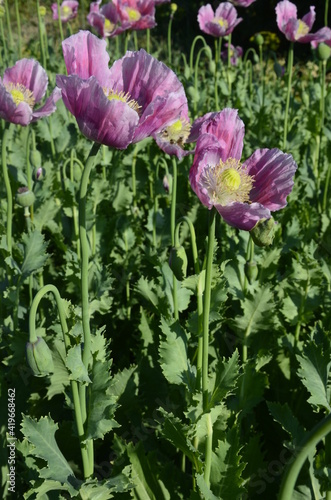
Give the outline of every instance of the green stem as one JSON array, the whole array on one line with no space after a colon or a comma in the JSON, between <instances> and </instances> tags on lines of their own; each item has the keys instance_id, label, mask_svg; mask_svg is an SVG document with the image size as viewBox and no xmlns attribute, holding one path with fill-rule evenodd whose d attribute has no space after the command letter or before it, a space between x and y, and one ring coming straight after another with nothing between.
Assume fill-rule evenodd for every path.
<instances>
[{"instance_id":1,"label":"green stem","mask_svg":"<svg viewBox=\"0 0 331 500\"><path fill-rule=\"evenodd\" d=\"M206 269L204 293L203 312L203 348L202 373L203 408L206 413L208 409L208 363L209 341L209 319L210 311L211 291L212 269L216 221L216 210L213 208L210 212L209 228L206 261Z\"/></svg>"},{"instance_id":2,"label":"green stem","mask_svg":"<svg viewBox=\"0 0 331 500\"><path fill-rule=\"evenodd\" d=\"M7 145L8 139L10 135L10 125L6 124L4 129L2 141L2 165L3 175L6 193L7 199L7 221L6 219L7 227L6 235L7 239L7 247L10 254L12 254L12 219L13 203L13 199L11 187L8 173L7 164Z\"/></svg>"},{"instance_id":3,"label":"green stem","mask_svg":"<svg viewBox=\"0 0 331 500\"><path fill-rule=\"evenodd\" d=\"M150 29L147 29L146 32L146 52L149 53L150 53Z\"/></svg>"},{"instance_id":4,"label":"green stem","mask_svg":"<svg viewBox=\"0 0 331 500\"><path fill-rule=\"evenodd\" d=\"M290 44L288 56L288 60L287 71L288 75L287 94L285 112L284 127L283 148L285 152L287 145L288 124L288 120L290 101L292 83L292 79L293 61L294 45L292 41Z\"/></svg>"},{"instance_id":5,"label":"green stem","mask_svg":"<svg viewBox=\"0 0 331 500\"><path fill-rule=\"evenodd\" d=\"M219 61L219 50L220 44L216 37L215 40L215 63L214 82L215 104L215 107L217 111L219 108L218 89L218 84L217 77Z\"/></svg>"},{"instance_id":6,"label":"green stem","mask_svg":"<svg viewBox=\"0 0 331 500\"><path fill-rule=\"evenodd\" d=\"M278 500L289 500L293 497L295 485L299 474L304 464L308 457L315 449L318 443L331 432L331 414L330 414L316 425L300 444L297 449L297 452L294 460L287 469L283 477Z\"/></svg>"},{"instance_id":7,"label":"green stem","mask_svg":"<svg viewBox=\"0 0 331 500\"><path fill-rule=\"evenodd\" d=\"M60 0L57 0L57 5L58 21L60 34L61 40L62 41L64 40L63 31L62 25L61 14Z\"/></svg>"},{"instance_id":8,"label":"green stem","mask_svg":"<svg viewBox=\"0 0 331 500\"><path fill-rule=\"evenodd\" d=\"M207 421L207 434L206 438L205 455L205 460L204 479L208 487L210 487L210 475L211 471L212 455L212 445L213 431L213 427L212 420L210 412L206 415Z\"/></svg>"},{"instance_id":9,"label":"green stem","mask_svg":"<svg viewBox=\"0 0 331 500\"><path fill-rule=\"evenodd\" d=\"M40 4L39 0L37 0L37 12L39 31L39 35L41 52L42 64L43 67L46 71L46 56L44 43L43 28L43 22L41 18L40 11Z\"/></svg>"},{"instance_id":10,"label":"green stem","mask_svg":"<svg viewBox=\"0 0 331 500\"><path fill-rule=\"evenodd\" d=\"M259 54L260 70L260 74L262 89L262 109L264 106L264 86L265 88L264 79L264 74L263 57L263 44L259 45Z\"/></svg>"},{"instance_id":11,"label":"green stem","mask_svg":"<svg viewBox=\"0 0 331 500\"><path fill-rule=\"evenodd\" d=\"M133 35L134 43L135 51L138 51L138 44L137 31L135 31L137 30L133 31Z\"/></svg>"},{"instance_id":12,"label":"green stem","mask_svg":"<svg viewBox=\"0 0 331 500\"><path fill-rule=\"evenodd\" d=\"M14 45L12 32L11 26L9 10L8 6L8 2L9 1L5 0L5 4L6 18L7 27L9 35L9 45L11 49Z\"/></svg>"},{"instance_id":13,"label":"green stem","mask_svg":"<svg viewBox=\"0 0 331 500\"><path fill-rule=\"evenodd\" d=\"M138 145L136 145L133 153L132 166L131 170L132 176L132 187L133 199L134 215L136 212L135 207L136 209L137 202L136 195L137 197L136 190L136 165L138 149Z\"/></svg>"},{"instance_id":14,"label":"green stem","mask_svg":"<svg viewBox=\"0 0 331 500\"><path fill-rule=\"evenodd\" d=\"M324 124L325 116L325 95L326 69L326 65L327 61L325 59L322 63L321 87L320 113L320 124L319 137L318 150L317 173L317 195L319 200L320 182L320 169L321 171L320 165L321 157L320 150L322 141ZM325 192L326 186L325 187L323 197L323 211L325 211L326 205L326 201L324 201L325 196Z\"/></svg>"},{"instance_id":15,"label":"green stem","mask_svg":"<svg viewBox=\"0 0 331 500\"><path fill-rule=\"evenodd\" d=\"M202 47L199 51L195 62L194 81L194 87L195 91L194 100L194 113L195 117L197 113L198 91L198 84L199 66L201 54L203 51L207 51L206 47Z\"/></svg>"},{"instance_id":16,"label":"green stem","mask_svg":"<svg viewBox=\"0 0 331 500\"><path fill-rule=\"evenodd\" d=\"M6 39L4 33L4 27L3 22L1 17L0 19L0 27L2 43L4 51L4 58L7 65L8 63L8 57L7 46Z\"/></svg>"},{"instance_id":17,"label":"green stem","mask_svg":"<svg viewBox=\"0 0 331 500\"><path fill-rule=\"evenodd\" d=\"M324 25L327 26L328 26L328 12L329 0L325 0L325 8L324 21Z\"/></svg>"},{"instance_id":18,"label":"green stem","mask_svg":"<svg viewBox=\"0 0 331 500\"><path fill-rule=\"evenodd\" d=\"M81 290L82 312L82 321L84 344L83 354L82 358L85 367L88 369L91 361L91 337L89 312L88 279L89 247L87 238L86 221L86 202L87 190L90 174L94 164L101 145L94 142L84 168L81 180L79 199L79 233L81 248ZM87 418L86 405L86 389L82 384L80 387L80 401L81 403L83 424L84 426ZM93 440L87 440L87 446L89 457L89 464L90 468L88 472L88 478L93 474Z\"/></svg>"},{"instance_id":19,"label":"green stem","mask_svg":"<svg viewBox=\"0 0 331 500\"><path fill-rule=\"evenodd\" d=\"M37 337L35 329L36 321L36 313L40 302L44 295L50 292L54 295L57 305L66 352L70 346L70 342L68 336L68 328L66 320L66 314L59 291L54 285L49 284L44 286L35 296L30 309L29 320L29 336L30 342L37 342ZM84 473L84 477L87 478L90 471L88 454L86 445L84 442L84 428L80 403L77 381L72 380L71 385L74 407L75 417L79 439Z\"/></svg>"},{"instance_id":20,"label":"green stem","mask_svg":"<svg viewBox=\"0 0 331 500\"><path fill-rule=\"evenodd\" d=\"M173 248L175 244L175 236L176 214L176 209L177 187L177 161L175 157L172 157L173 173L172 189L171 208L171 242ZM174 274L173 277L173 290L174 312L174 317L176 321L179 316L178 312L177 291L177 280Z\"/></svg>"},{"instance_id":21,"label":"green stem","mask_svg":"<svg viewBox=\"0 0 331 500\"><path fill-rule=\"evenodd\" d=\"M20 60L22 57L22 43L21 30L20 15L19 11L18 0L15 0L15 6L16 16L17 26L18 40L19 58Z\"/></svg>"},{"instance_id":22,"label":"green stem","mask_svg":"<svg viewBox=\"0 0 331 500\"><path fill-rule=\"evenodd\" d=\"M193 72L193 62L194 52L195 46L198 40L201 40L206 48L207 46L207 44L203 36L199 35L195 37L192 43L190 53L190 73L192 76Z\"/></svg>"},{"instance_id":23,"label":"green stem","mask_svg":"<svg viewBox=\"0 0 331 500\"><path fill-rule=\"evenodd\" d=\"M171 38L171 34L173 18L173 11L170 15L170 17L168 25L167 39L168 51L168 62L171 67L172 61L172 53Z\"/></svg>"},{"instance_id":24,"label":"green stem","mask_svg":"<svg viewBox=\"0 0 331 500\"><path fill-rule=\"evenodd\" d=\"M229 94L231 100L232 89L231 74L231 41L232 37L231 32L228 36L228 41L227 60L227 72L228 82Z\"/></svg>"}]
</instances>

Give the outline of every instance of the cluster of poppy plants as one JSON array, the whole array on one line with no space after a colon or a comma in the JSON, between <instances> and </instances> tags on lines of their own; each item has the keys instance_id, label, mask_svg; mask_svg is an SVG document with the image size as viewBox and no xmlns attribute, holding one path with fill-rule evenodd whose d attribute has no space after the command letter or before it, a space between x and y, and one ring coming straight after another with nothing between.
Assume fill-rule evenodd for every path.
<instances>
[{"instance_id":1,"label":"cluster of poppy plants","mask_svg":"<svg viewBox=\"0 0 331 500\"><path fill-rule=\"evenodd\" d=\"M65 39L62 45L67 75L56 75L56 87L43 106L35 111L34 106L45 96L48 80L45 70L34 59L22 59L6 70L0 84L0 115L4 120L24 126L55 111L57 100L61 98L69 112L76 118L79 129L87 139L113 148L122 149L151 136L163 151L180 159L185 155L194 154L189 178L192 188L204 205L210 210L214 206L226 222L235 227L249 231L260 221L271 217L271 212L283 208L292 189L296 164L291 156L277 149L258 149L247 161L241 162L244 134L244 124L234 109L217 110L195 120L191 128L187 99L183 85L171 69L142 49L135 52L129 51L109 68L109 56L106 49L106 42L88 31L81 31ZM99 0L91 4L88 20L103 38L117 34L126 29L143 29L153 27L155 5L166 0L115 0L102 6ZM298 19L296 6L287 0L282 0L276 7L277 25L290 42L331 43L331 30L327 27L310 34L315 18L314 6L302 19ZM241 21L233 4L247 7L256 0L238 0L220 3L215 12L209 4L201 7L198 13L198 21L202 31L215 37L222 37L230 34ZM65 0L61 6L61 19L68 20L77 14L78 2ZM52 6L55 17L60 12ZM185 144L194 144L188 149Z\"/></svg>"}]
</instances>

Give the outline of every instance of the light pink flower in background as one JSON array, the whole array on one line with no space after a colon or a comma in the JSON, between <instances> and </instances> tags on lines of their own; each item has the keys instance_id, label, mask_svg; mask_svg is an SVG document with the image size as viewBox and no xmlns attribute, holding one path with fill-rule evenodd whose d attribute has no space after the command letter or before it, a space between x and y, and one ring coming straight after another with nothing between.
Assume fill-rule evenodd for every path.
<instances>
[{"instance_id":1,"label":"light pink flower in background","mask_svg":"<svg viewBox=\"0 0 331 500\"><path fill-rule=\"evenodd\" d=\"M77 15L79 4L79 2L75 0L64 0L60 6L60 17L62 22L67 22L70 20L74 19ZM53 20L58 20L58 7L57 3L53 3L51 7L53 14Z\"/></svg>"},{"instance_id":2,"label":"light pink flower in background","mask_svg":"<svg viewBox=\"0 0 331 500\"><path fill-rule=\"evenodd\" d=\"M282 0L277 4L276 9L277 24L279 29L286 37L289 41L294 42L306 43L313 42L322 42L331 37L331 30L326 27L322 28L315 33L310 33L316 17L315 11L315 7L311 6L309 12L302 19L298 19L297 14L297 6L288 0Z\"/></svg>"},{"instance_id":3,"label":"light pink flower in background","mask_svg":"<svg viewBox=\"0 0 331 500\"><path fill-rule=\"evenodd\" d=\"M247 7L249 6L257 0L230 0L233 5L241 7Z\"/></svg>"},{"instance_id":4,"label":"light pink flower in background","mask_svg":"<svg viewBox=\"0 0 331 500\"><path fill-rule=\"evenodd\" d=\"M36 60L30 59L21 59L12 67L6 69L3 78L0 78L0 117L9 122L25 126L45 116L48 116L56 110L56 103L61 97L61 93L57 87L46 100L44 105L36 111L34 108L35 104L40 102L44 96L46 92L48 84L48 78L46 72Z\"/></svg>"},{"instance_id":5,"label":"light pink flower in background","mask_svg":"<svg viewBox=\"0 0 331 500\"><path fill-rule=\"evenodd\" d=\"M110 2L104 5L100 9L101 0L97 0L97 1L90 3L90 11L87 16L87 20L90 25L95 29L102 38L111 37L116 36L124 31L130 27L128 22L126 26L121 24L121 19L117 10L117 8L113 2Z\"/></svg>"},{"instance_id":6,"label":"light pink flower in background","mask_svg":"<svg viewBox=\"0 0 331 500\"><path fill-rule=\"evenodd\" d=\"M108 67L109 56L106 50L106 41L99 39L88 31L82 31L63 41L63 52L68 75L57 75L56 82L61 89L64 103L68 109L76 118L80 130L88 139L120 149L125 149L130 143L134 143L162 131L185 113L187 102L183 87L174 72L141 49L137 52L127 52L124 57L116 61L111 68Z\"/></svg>"},{"instance_id":7,"label":"light pink flower in background","mask_svg":"<svg viewBox=\"0 0 331 500\"><path fill-rule=\"evenodd\" d=\"M194 132L199 132L193 164L190 170L189 177L192 188L204 205L209 209L215 208L229 225L249 231L262 219L269 219L272 212L285 207L287 203L286 199L292 190L293 184L293 179L297 166L291 155L283 153L278 149L257 149L248 160L241 162L244 134L244 124L238 116L237 110L227 108L218 113L209 113L199 121Z\"/></svg>"},{"instance_id":8,"label":"light pink flower in background","mask_svg":"<svg viewBox=\"0 0 331 500\"><path fill-rule=\"evenodd\" d=\"M230 59L231 65L236 66L238 65L239 60L242 56L243 55L243 51L242 47L238 46L235 47L235 46L231 44L230 47ZM228 44L227 42L224 46L225 48L226 49L221 52L221 59L226 62L228 59Z\"/></svg>"},{"instance_id":9,"label":"light pink flower in background","mask_svg":"<svg viewBox=\"0 0 331 500\"><path fill-rule=\"evenodd\" d=\"M221 37L229 35L233 30L242 20L242 18L238 18L236 8L229 2L224 2L219 4L215 12L215 14L210 4L200 7L198 14L198 21L201 30L206 33L215 37Z\"/></svg>"},{"instance_id":10,"label":"light pink flower in background","mask_svg":"<svg viewBox=\"0 0 331 500\"><path fill-rule=\"evenodd\" d=\"M137 30L141 30L148 29L152 28L156 26L155 15L155 4L154 0L113 0L114 5L115 5L122 24L128 26L126 29Z\"/></svg>"}]
</instances>

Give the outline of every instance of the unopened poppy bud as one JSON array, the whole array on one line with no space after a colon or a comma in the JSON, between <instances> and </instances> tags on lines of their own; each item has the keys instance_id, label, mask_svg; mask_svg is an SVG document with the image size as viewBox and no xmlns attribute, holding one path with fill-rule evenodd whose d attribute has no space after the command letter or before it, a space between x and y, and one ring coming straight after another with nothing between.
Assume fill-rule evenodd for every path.
<instances>
[{"instance_id":1,"label":"unopened poppy bud","mask_svg":"<svg viewBox=\"0 0 331 500\"><path fill-rule=\"evenodd\" d=\"M170 7L171 12L175 13L177 11L178 7L176 3L172 3L171 2Z\"/></svg>"},{"instance_id":2,"label":"unopened poppy bud","mask_svg":"<svg viewBox=\"0 0 331 500\"><path fill-rule=\"evenodd\" d=\"M35 200L35 196L33 192L31 191L26 187L22 187L20 188L19 188L16 194L16 200L18 204L22 207L29 207L33 204Z\"/></svg>"},{"instance_id":3,"label":"unopened poppy bud","mask_svg":"<svg viewBox=\"0 0 331 500\"><path fill-rule=\"evenodd\" d=\"M258 275L258 269L257 264L256 262L252 260L245 263L244 272L245 270L245 275L247 278L250 284L252 284L256 279Z\"/></svg>"},{"instance_id":4,"label":"unopened poppy bud","mask_svg":"<svg viewBox=\"0 0 331 500\"><path fill-rule=\"evenodd\" d=\"M211 60L210 59L208 66L209 67L209 71L213 74L215 74L216 66L216 65L215 61Z\"/></svg>"},{"instance_id":5,"label":"unopened poppy bud","mask_svg":"<svg viewBox=\"0 0 331 500\"><path fill-rule=\"evenodd\" d=\"M34 178L37 182L38 181L44 178L45 173L44 169L41 167L34 169Z\"/></svg>"},{"instance_id":6,"label":"unopened poppy bud","mask_svg":"<svg viewBox=\"0 0 331 500\"><path fill-rule=\"evenodd\" d=\"M167 175L164 175L163 180L163 187L167 194L168 192L169 194L169 181Z\"/></svg>"},{"instance_id":7,"label":"unopened poppy bud","mask_svg":"<svg viewBox=\"0 0 331 500\"><path fill-rule=\"evenodd\" d=\"M39 13L41 17L45 17L46 13L46 7L42 6L40 6L39 9Z\"/></svg>"},{"instance_id":8,"label":"unopened poppy bud","mask_svg":"<svg viewBox=\"0 0 331 500\"><path fill-rule=\"evenodd\" d=\"M213 55L212 50L210 47L211 46L206 45L205 48L205 52L208 58L211 60L213 59Z\"/></svg>"},{"instance_id":9,"label":"unopened poppy bud","mask_svg":"<svg viewBox=\"0 0 331 500\"><path fill-rule=\"evenodd\" d=\"M331 54L331 49L328 45L324 43L320 43L318 46L317 51L317 55L319 60L323 61L329 59Z\"/></svg>"},{"instance_id":10,"label":"unopened poppy bud","mask_svg":"<svg viewBox=\"0 0 331 500\"><path fill-rule=\"evenodd\" d=\"M169 265L178 281L182 281L186 277L188 261L184 247L182 245L178 245L171 249L169 261Z\"/></svg>"},{"instance_id":11,"label":"unopened poppy bud","mask_svg":"<svg viewBox=\"0 0 331 500\"><path fill-rule=\"evenodd\" d=\"M26 348L26 356L28 364L32 371L35 376L41 377L45 376L54 371L54 366L51 351L43 338L37 336L37 341L32 343L27 341Z\"/></svg>"},{"instance_id":12,"label":"unopened poppy bud","mask_svg":"<svg viewBox=\"0 0 331 500\"><path fill-rule=\"evenodd\" d=\"M30 162L33 167L40 167L42 162L42 160L40 152L37 150L35 149L30 152Z\"/></svg>"},{"instance_id":13,"label":"unopened poppy bud","mask_svg":"<svg viewBox=\"0 0 331 500\"><path fill-rule=\"evenodd\" d=\"M268 219L261 219L254 227L250 232L250 233L255 244L261 247L268 246L272 244L275 234L276 225L274 220L272 217Z\"/></svg>"},{"instance_id":14,"label":"unopened poppy bud","mask_svg":"<svg viewBox=\"0 0 331 500\"><path fill-rule=\"evenodd\" d=\"M264 44L264 40L263 36L260 33L255 36L255 41L258 46L262 46Z\"/></svg>"}]
</instances>

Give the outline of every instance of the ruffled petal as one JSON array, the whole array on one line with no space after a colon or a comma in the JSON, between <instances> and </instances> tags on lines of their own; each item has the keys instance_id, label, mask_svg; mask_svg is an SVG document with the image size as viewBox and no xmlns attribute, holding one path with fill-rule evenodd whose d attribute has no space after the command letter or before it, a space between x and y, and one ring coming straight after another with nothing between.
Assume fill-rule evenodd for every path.
<instances>
[{"instance_id":1,"label":"ruffled petal","mask_svg":"<svg viewBox=\"0 0 331 500\"><path fill-rule=\"evenodd\" d=\"M5 121L24 126L28 125L31 121L32 117L32 109L26 102L22 102L17 106L14 101L11 95L5 88L3 85L0 85L0 117L5 120Z\"/></svg>"},{"instance_id":2,"label":"ruffled petal","mask_svg":"<svg viewBox=\"0 0 331 500\"><path fill-rule=\"evenodd\" d=\"M74 75L68 77L57 74L56 81L58 86L62 91L62 96L64 103L68 109L75 117L81 132L89 139L119 149L125 149L132 141L135 129L138 123L139 117L137 112L131 108L127 103L117 100L109 100L105 95L96 78L92 76L87 80L83 80ZM121 119L117 119L120 115Z\"/></svg>"},{"instance_id":3,"label":"ruffled petal","mask_svg":"<svg viewBox=\"0 0 331 500\"><path fill-rule=\"evenodd\" d=\"M87 79L93 75L99 81L100 85L104 85L108 78L109 72L108 63L109 65L109 56L106 49L106 41L98 39L98 38L88 31L79 31L79 33L71 36L62 42L63 53L68 75L76 75L83 79Z\"/></svg>"},{"instance_id":4,"label":"ruffled petal","mask_svg":"<svg viewBox=\"0 0 331 500\"><path fill-rule=\"evenodd\" d=\"M316 18L315 8L316 7L312 6L310 8L309 14L308 12L305 16L303 16L302 20L309 28L309 30L311 30Z\"/></svg>"},{"instance_id":5,"label":"ruffled petal","mask_svg":"<svg viewBox=\"0 0 331 500\"><path fill-rule=\"evenodd\" d=\"M32 122L36 121L40 118L51 115L52 113L56 111L56 103L62 96L61 90L59 88L55 88L52 93L46 100L45 104L40 108L37 110L33 111L32 116Z\"/></svg>"},{"instance_id":6,"label":"ruffled petal","mask_svg":"<svg viewBox=\"0 0 331 500\"><path fill-rule=\"evenodd\" d=\"M189 173L189 179L192 189L196 193L200 200L207 208L211 209L213 205L208 192L204 187L201 180L205 173L210 167L218 164L220 160L219 145L216 139L211 136L208 137L210 147L207 149L202 147L200 150L196 150L193 163ZM202 136L201 141L203 142L206 137Z\"/></svg>"},{"instance_id":7,"label":"ruffled petal","mask_svg":"<svg viewBox=\"0 0 331 500\"><path fill-rule=\"evenodd\" d=\"M254 152L252 156L243 164L247 171L254 179L253 187L250 193L250 202L261 204L273 212L286 206L286 199L292 190L294 182L293 179L297 166L293 158L290 154L286 154L276 148L271 150L265 149L260 149Z\"/></svg>"},{"instance_id":8,"label":"ruffled petal","mask_svg":"<svg viewBox=\"0 0 331 500\"><path fill-rule=\"evenodd\" d=\"M269 219L271 216L270 212L267 208L262 205L258 203L246 204L248 203L232 203L226 206L219 205L215 205L215 207L225 221L230 225L239 229L250 231L256 224L259 220L264 219Z\"/></svg>"},{"instance_id":9,"label":"ruffled petal","mask_svg":"<svg viewBox=\"0 0 331 500\"><path fill-rule=\"evenodd\" d=\"M211 22L214 18L214 12L211 5L207 3L207 5L201 7L198 12L198 20L199 26L202 31L205 31L205 27L207 23Z\"/></svg>"},{"instance_id":10,"label":"ruffled petal","mask_svg":"<svg viewBox=\"0 0 331 500\"><path fill-rule=\"evenodd\" d=\"M298 39L297 41L301 43L314 43L317 45L322 42L323 42L327 43L330 47L331 39L331 29L327 27L324 27L314 33L308 34Z\"/></svg>"},{"instance_id":11,"label":"ruffled petal","mask_svg":"<svg viewBox=\"0 0 331 500\"><path fill-rule=\"evenodd\" d=\"M48 83L48 78L46 72L36 60L32 59L25 59L25 58L16 62L14 66L5 70L3 78L3 82L5 85L11 83L16 84L20 84L31 91L36 102L40 102L46 91Z\"/></svg>"},{"instance_id":12,"label":"ruffled petal","mask_svg":"<svg viewBox=\"0 0 331 500\"><path fill-rule=\"evenodd\" d=\"M284 30L286 25L290 19L297 19L297 9L296 5L291 2L287 0L281 0L277 5L275 9L276 13L276 15L277 25L280 31L284 33Z\"/></svg>"}]
</instances>

